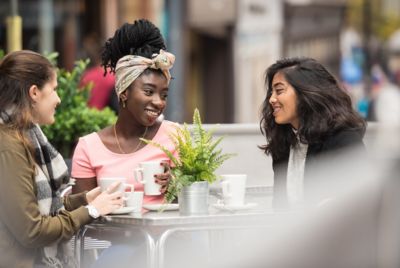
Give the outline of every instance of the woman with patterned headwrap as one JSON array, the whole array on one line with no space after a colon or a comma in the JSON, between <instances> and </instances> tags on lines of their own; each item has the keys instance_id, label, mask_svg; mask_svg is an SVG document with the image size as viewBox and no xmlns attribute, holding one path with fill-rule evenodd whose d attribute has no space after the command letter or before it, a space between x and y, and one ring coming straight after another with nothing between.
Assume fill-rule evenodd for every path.
<instances>
[{"instance_id":1,"label":"woman with patterned headwrap","mask_svg":"<svg viewBox=\"0 0 400 268\"><path fill-rule=\"evenodd\" d=\"M175 132L178 124L163 119L163 112L167 104L168 89L171 78L169 71L172 67L175 59L174 55L165 51L166 47L159 29L148 20L140 19L131 24L126 23L117 30L112 38L109 38L105 45L102 56L102 64L106 72L114 72L116 80L115 88L119 101L119 111L116 123L99 131L80 138L73 156L71 174L76 180L73 192L79 192L97 187L97 180L102 177L125 177L128 183L133 184L135 191L143 191L143 184L134 181L134 170L142 162L168 159L166 155L156 147L141 142L140 138L152 140L169 148L171 152L175 154L175 147L168 134ZM119 267L145 267L145 260L146 248L143 244L143 237L139 234L134 233L128 238L111 236L101 237L107 239L113 240L113 246L103 252L99 259L95 262L95 267L111 267L117 263ZM161 193L165 193L166 187L170 177L168 163L164 163L166 172L162 174L157 174L156 180L161 186ZM163 203L164 195L145 195L142 203Z\"/></svg>"},{"instance_id":2,"label":"woman with patterned headwrap","mask_svg":"<svg viewBox=\"0 0 400 268\"><path fill-rule=\"evenodd\" d=\"M162 114L167 104L168 88L171 78L170 71L175 59L174 55L165 51L166 47L159 29L147 20L136 20L133 24L124 24L116 31L114 37L107 40L102 56L102 64L105 68L105 72L109 71L115 73L116 79L115 87L120 106L117 122L113 125L96 132L80 138L74 153L72 164L72 177L76 178L75 192L79 192L97 187L97 179L103 177L117 176L127 178L128 182L135 185L135 191L143 191L143 185L134 180L134 170L140 162L167 159L166 155L159 149L141 142L140 138L152 140L169 148L171 152L175 152L174 144L169 140L169 133L174 131L178 124L162 119ZM164 193L170 176L168 172L157 175L156 182L162 185L161 192ZM144 203L163 203L163 195L152 196L144 195Z\"/></svg>"}]
</instances>

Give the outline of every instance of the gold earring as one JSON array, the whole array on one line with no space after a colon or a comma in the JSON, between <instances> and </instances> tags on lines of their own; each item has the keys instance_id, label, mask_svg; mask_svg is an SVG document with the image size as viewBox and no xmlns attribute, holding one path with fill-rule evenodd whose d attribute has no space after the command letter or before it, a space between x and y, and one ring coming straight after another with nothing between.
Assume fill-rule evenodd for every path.
<instances>
[{"instance_id":1,"label":"gold earring","mask_svg":"<svg viewBox=\"0 0 400 268\"><path fill-rule=\"evenodd\" d=\"M126 101L123 100L122 103L122 107L125 108L126 108Z\"/></svg>"}]
</instances>

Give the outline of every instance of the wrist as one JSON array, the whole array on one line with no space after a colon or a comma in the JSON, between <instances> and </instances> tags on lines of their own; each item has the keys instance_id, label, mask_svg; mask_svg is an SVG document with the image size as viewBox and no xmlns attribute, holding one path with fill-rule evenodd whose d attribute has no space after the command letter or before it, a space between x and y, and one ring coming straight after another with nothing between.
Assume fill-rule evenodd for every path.
<instances>
[{"instance_id":1,"label":"wrist","mask_svg":"<svg viewBox=\"0 0 400 268\"><path fill-rule=\"evenodd\" d=\"M100 217L100 213L98 211L94 206L89 204L90 205L85 206L88 210L89 215L94 219L98 219L96 218Z\"/></svg>"}]
</instances>

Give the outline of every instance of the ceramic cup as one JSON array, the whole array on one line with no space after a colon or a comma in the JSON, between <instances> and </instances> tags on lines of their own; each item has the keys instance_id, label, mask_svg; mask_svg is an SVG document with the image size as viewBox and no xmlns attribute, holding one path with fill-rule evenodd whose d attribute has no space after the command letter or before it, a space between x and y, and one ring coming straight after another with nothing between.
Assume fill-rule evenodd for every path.
<instances>
[{"instance_id":1,"label":"ceramic cup","mask_svg":"<svg viewBox=\"0 0 400 268\"><path fill-rule=\"evenodd\" d=\"M134 186L135 185L126 183L126 178L122 177L102 177L98 179L98 186L100 186L102 192L107 190L110 186L112 184L115 182L121 182L119 186L116 191L119 191L125 193L124 195L124 199L128 198L127 197L125 191L128 187L130 192L134 191Z\"/></svg>"},{"instance_id":2,"label":"ceramic cup","mask_svg":"<svg viewBox=\"0 0 400 268\"><path fill-rule=\"evenodd\" d=\"M134 208L133 212L141 212L143 202L144 192L142 191L136 191L132 192L129 192L127 193L126 206Z\"/></svg>"},{"instance_id":3,"label":"ceramic cup","mask_svg":"<svg viewBox=\"0 0 400 268\"><path fill-rule=\"evenodd\" d=\"M245 192L246 186L247 174L226 174L221 176L221 180L222 198L219 202L227 206L240 206L244 205Z\"/></svg>"},{"instance_id":4,"label":"ceramic cup","mask_svg":"<svg viewBox=\"0 0 400 268\"><path fill-rule=\"evenodd\" d=\"M147 195L160 195L161 193L160 191L161 185L155 182L155 178L154 175L156 174L160 174L164 173L164 166L161 165L161 161L145 161L147 162L143 162L139 163L139 168L135 168L135 178L137 182L144 184L144 194Z\"/></svg>"}]
</instances>

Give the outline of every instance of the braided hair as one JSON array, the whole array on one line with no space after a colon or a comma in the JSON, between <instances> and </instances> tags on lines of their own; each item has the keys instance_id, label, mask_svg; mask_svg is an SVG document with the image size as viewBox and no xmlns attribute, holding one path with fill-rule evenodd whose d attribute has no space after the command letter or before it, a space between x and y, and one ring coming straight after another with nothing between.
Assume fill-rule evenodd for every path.
<instances>
[{"instance_id":1,"label":"braided hair","mask_svg":"<svg viewBox=\"0 0 400 268\"><path fill-rule=\"evenodd\" d=\"M116 64L121 57L128 55L136 55L149 58L155 53L159 53L160 49L166 50L165 43L159 29L151 22L145 19L135 20L133 24L125 23L118 29L116 31L113 37L109 38L106 42L102 54L102 65L104 68L106 75L108 67L111 72L115 73Z\"/></svg>"}]
</instances>

